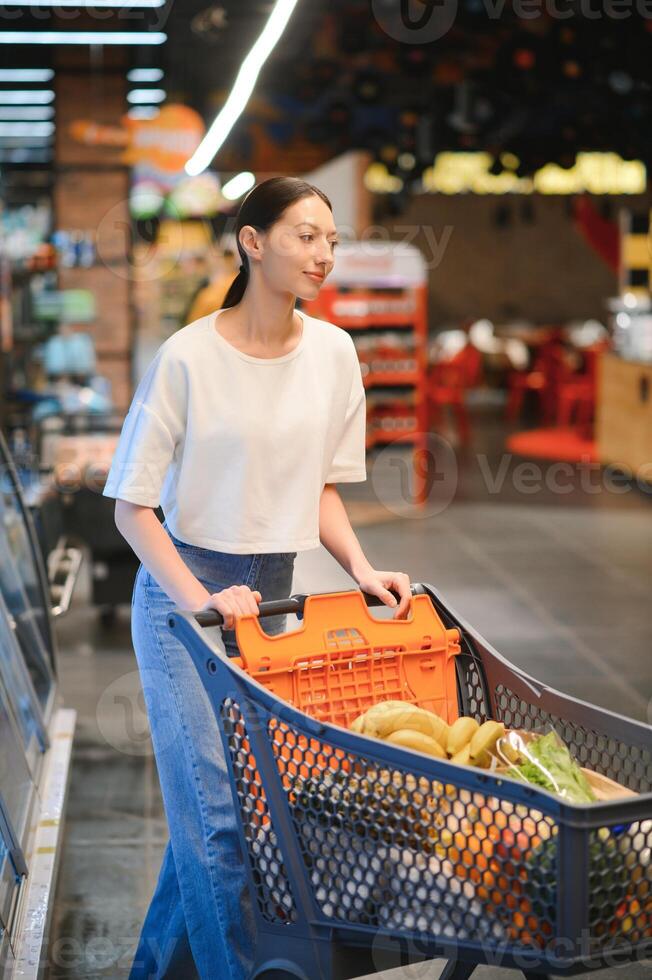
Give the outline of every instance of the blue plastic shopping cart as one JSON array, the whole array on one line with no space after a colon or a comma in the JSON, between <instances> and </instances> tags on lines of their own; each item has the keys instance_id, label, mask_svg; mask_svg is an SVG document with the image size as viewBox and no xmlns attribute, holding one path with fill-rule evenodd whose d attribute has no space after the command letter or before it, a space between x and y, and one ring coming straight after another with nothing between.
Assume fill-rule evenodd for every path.
<instances>
[{"instance_id":1,"label":"blue plastic shopping cart","mask_svg":"<svg viewBox=\"0 0 652 980\"><path fill-rule=\"evenodd\" d=\"M292 597L259 605L259 616L296 612L301 628L270 638L253 615L235 621L241 659L230 659L219 642L207 641L204 627L223 623L218 613L173 612L167 622L187 647L211 700L223 741L259 933L254 980L341 980L408 962L446 957L445 980L469 978L477 964L489 962L522 970L526 977L573 973L652 956L652 728L549 689L506 661L428 585L413 585L410 620L381 620L368 611L380 601L356 591ZM580 764L620 784L623 797L580 807L500 773L460 766L354 733L346 725L370 704L393 698L415 702L452 720L460 714L500 720L509 728L533 731L555 728Z\"/></svg>"}]
</instances>

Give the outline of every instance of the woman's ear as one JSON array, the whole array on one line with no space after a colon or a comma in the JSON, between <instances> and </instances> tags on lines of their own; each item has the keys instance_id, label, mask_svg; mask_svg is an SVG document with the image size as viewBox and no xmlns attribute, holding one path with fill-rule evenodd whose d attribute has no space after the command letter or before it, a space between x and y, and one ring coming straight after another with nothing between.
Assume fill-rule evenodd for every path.
<instances>
[{"instance_id":1,"label":"woman's ear","mask_svg":"<svg viewBox=\"0 0 652 980\"><path fill-rule=\"evenodd\" d=\"M252 225L245 225L241 230L239 236L239 240L242 247L250 260L254 260L262 255L262 243L260 234Z\"/></svg>"}]
</instances>

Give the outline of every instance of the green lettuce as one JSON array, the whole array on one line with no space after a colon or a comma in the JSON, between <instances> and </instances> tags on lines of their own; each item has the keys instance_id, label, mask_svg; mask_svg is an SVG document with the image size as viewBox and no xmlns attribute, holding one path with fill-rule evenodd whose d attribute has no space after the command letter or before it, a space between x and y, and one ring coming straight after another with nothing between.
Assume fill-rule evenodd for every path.
<instances>
[{"instance_id":1,"label":"green lettuce","mask_svg":"<svg viewBox=\"0 0 652 980\"><path fill-rule=\"evenodd\" d=\"M510 775L543 788L560 796L570 802L580 804L594 802L596 797L586 777L577 763L573 760L568 749L553 730L547 734L533 740L527 746L528 755L532 758L527 758L520 764L509 771Z\"/></svg>"}]
</instances>

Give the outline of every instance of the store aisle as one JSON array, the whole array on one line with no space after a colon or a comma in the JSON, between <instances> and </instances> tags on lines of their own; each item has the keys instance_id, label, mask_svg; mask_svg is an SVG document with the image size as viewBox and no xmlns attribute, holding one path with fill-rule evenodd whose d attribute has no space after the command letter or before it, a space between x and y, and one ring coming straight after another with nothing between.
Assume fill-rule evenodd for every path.
<instances>
[{"instance_id":1,"label":"store aisle","mask_svg":"<svg viewBox=\"0 0 652 980\"><path fill-rule=\"evenodd\" d=\"M652 570L652 527L649 520L649 501L640 493L617 499L594 493L564 501L544 492L527 500L503 495L491 500L470 491L471 475L463 471L458 499L441 513L425 518L397 518L371 499L370 487L351 487L345 494L369 559L380 567L408 570L413 580L429 582L504 655L545 681L578 696L640 719L652 720L652 631L647 584ZM80 583L72 612L59 625L62 685L65 702L79 713L65 841L52 935L50 980L124 978L155 880L166 835L154 761L149 747L125 607L114 632L102 634L93 611L84 605L84 581ZM351 581L328 554L322 550L298 556L294 592L348 588ZM433 980L440 975L440 962L389 972L392 962L378 962L385 980ZM644 980L652 968L649 962L593 974L600 980ZM481 968L476 975L481 980L504 980L516 975L496 968ZM385 502L382 472L373 474Z\"/></svg>"}]
</instances>

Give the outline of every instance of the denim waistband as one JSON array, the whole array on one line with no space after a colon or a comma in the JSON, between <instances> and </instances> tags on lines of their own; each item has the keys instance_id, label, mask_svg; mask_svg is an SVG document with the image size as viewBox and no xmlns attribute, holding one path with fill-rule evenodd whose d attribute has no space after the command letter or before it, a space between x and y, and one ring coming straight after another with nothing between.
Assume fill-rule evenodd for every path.
<instances>
[{"instance_id":1,"label":"denim waistband","mask_svg":"<svg viewBox=\"0 0 652 980\"><path fill-rule=\"evenodd\" d=\"M170 538L178 549L187 553L191 552L197 555L202 555L208 558L211 556L223 556L235 560L242 560L247 558L251 559L255 557L268 558L280 557L288 560L292 560L296 557L297 551L260 553L235 553L220 551L216 549L210 549L200 545L196 545L185 542L175 536L168 526L167 521L163 521L162 526Z\"/></svg>"}]
</instances>

